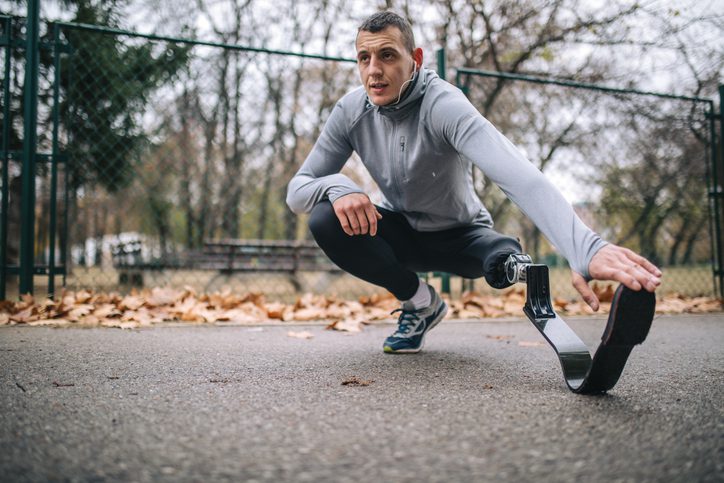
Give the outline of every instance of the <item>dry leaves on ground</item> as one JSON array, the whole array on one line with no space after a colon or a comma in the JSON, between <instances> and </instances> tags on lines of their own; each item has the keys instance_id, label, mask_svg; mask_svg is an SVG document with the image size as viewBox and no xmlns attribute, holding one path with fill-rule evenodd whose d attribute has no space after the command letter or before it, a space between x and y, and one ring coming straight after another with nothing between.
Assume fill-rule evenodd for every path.
<instances>
[{"instance_id":1,"label":"dry leaves on ground","mask_svg":"<svg viewBox=\"0 0 724 483\"><path fill-rule=\"evenodd\" d=\"M360 332L365 324L381 320L392 320L391 312L399 307L399 302L390 294L378 294L360 297L357 301L344 300L333 296L305 294L290 305L276 301L267 302L263 294L257 293L240 294L227 291L199 295L192 289L152 288L132 292L125 296L114 293L98 293L87 291L65 292L56 300L45 299L37 300L26 294L18 302L0 301L0 325L95 326L125 328L137 328L165 322L254 324L276 322L328 321L327 329L349 332ZM458 299L449 301L448 318L465 319L500 317L521 317L526 293L521 286L492 296L467 291ZM722 311L722 304L719 299L704 297L686 298L675 294L662 297L657 302L657 313L701 313ZM554 298L554 308L562 315L582 315L595 313L582 302ZM613 285L593 283L593 288L601 301L600 315L609 311L613 293Z\"/></svg>"}]
</instances>

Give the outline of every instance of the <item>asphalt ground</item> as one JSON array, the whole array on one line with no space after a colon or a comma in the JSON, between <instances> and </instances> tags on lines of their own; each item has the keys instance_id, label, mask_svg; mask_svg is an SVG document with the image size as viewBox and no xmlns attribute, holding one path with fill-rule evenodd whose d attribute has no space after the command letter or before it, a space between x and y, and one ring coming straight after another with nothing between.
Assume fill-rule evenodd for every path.
<instances>
[{"instance_id":1,"label":"asphalt ground","mask_svg":"<svg viewBox=\"0 0 724 483\"><path fill-rule=\"evenodd\" d=\"M577 396L566 388L556 356L528 321L445 321L429 335L424 352L414 355L388 355L381 351L383 338L393 330L391 325L372 325L356 335L324 330L322 325L242 327L194 326L159 327L139 330L8 327L0 329L0 480L5 481L276 481L466 481L637 481L724 481L724 315L668 316L656 318L647 342L635 349L617 386L605 396ZM581 317L568 322L591 347L597 343L606 320ZM288 336L288 331L309 331L314 338L300 339Z\"/></svg>"}]
</instances>

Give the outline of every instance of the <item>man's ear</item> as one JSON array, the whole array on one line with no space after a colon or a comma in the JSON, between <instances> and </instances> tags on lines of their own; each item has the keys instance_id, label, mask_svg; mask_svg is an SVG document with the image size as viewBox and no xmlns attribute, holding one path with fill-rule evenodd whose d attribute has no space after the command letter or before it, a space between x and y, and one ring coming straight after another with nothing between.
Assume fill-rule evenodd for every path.
<instances>
[{"instance_id":1,"label":"man's ear","mask_svg":"<svg viewBox=\"0 0 724 483\"><path fill-rule=\"evenodd\" d=\"M422 48L417 47L412 53L412 56L418 70L421 69L423 62L423 52Z\"/></svg>"}]
</instances>

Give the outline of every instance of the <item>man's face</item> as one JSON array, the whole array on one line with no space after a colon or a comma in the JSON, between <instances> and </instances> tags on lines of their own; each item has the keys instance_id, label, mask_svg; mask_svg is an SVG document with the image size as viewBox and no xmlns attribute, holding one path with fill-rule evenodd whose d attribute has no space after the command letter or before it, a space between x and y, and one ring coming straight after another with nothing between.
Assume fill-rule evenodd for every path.
<instances>
[{"instance_id":1,"label":"man's face","mask_svg":"<svg viewBox=\"0 0 724 483\"><path fill-rule=\"evenodd\" d=\"M376 33L364 31L359 32L356 43L358 66L361 80L372 103L376 105L386 105L396 102L401 95L400 91L404 82L409 80L412 75L414 62L412 54L405 49L401 31L395 27L388 27Z\"/></svg>"}]
</instances>

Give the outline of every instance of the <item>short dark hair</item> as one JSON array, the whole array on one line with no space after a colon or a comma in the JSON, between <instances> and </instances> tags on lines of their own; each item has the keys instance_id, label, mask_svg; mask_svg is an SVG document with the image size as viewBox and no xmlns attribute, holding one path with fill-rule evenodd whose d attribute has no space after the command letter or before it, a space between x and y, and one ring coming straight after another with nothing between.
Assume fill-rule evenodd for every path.
<instances>
[{"instance_id":1,"label":"short dark hair","mask_svg":"<svg viewBox=\"0 0 724 483\"><path fill-rule=\"evenodd\" d=\"M392 11L382 11L371 15L358 27L358 34L363 31L375 33L383 30L391 26L398 28L402 34L403 43L409 52L415 51L416 46L414 36L411 25L409 21Z\"/></svg>"}]
</instances>

